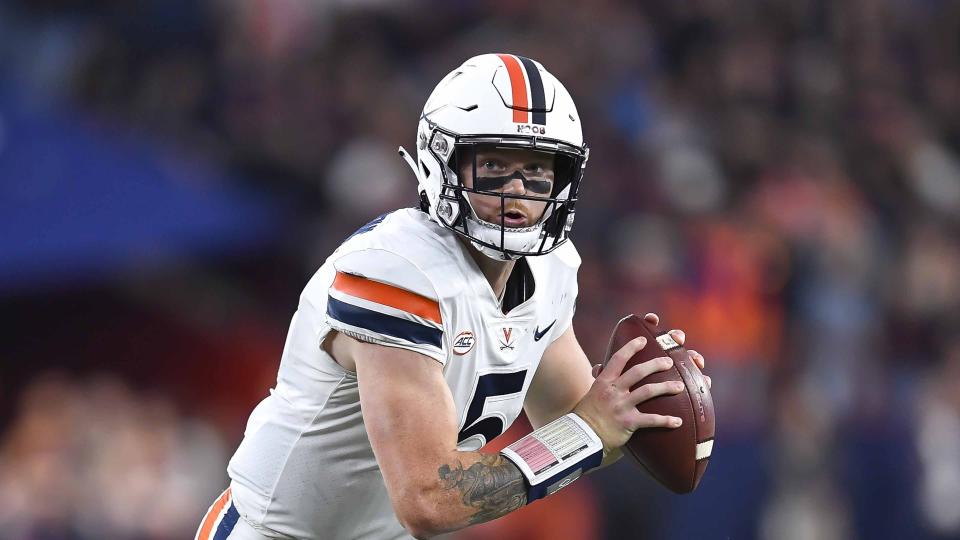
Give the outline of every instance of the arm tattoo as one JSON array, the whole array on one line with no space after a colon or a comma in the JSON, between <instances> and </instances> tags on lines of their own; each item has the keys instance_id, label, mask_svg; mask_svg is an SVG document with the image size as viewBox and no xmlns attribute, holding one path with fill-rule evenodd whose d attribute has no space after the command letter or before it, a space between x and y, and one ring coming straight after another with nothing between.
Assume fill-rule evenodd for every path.
<instances>
[{"instance_id":1,"label":"arm tattoo","mask_svg":"<svg viewBox=\"0 0 960 540\"><path fill-rule=\"evenodd\" d=\"M477 510L470 518L470 524L485 522L499 517L523 506L526 502L526 488L522 474L513 463L498 454L484 456L477 462L464 469L462 463L458 460L452 465L444 464L438 470L440 480L444 489L458 491L465 506Z\"/></svg>"}]
</instances>

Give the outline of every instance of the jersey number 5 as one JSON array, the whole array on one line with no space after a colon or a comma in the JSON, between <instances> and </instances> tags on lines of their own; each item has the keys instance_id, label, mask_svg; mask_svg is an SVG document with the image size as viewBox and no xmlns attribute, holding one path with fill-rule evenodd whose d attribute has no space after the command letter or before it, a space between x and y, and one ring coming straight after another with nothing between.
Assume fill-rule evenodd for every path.
<instances>
[{"instance_id":1,"label":"jersey number 5","mask_svg":"<svg viewBox=\"0 0 960 540\"><path fill-rule=\"evenodd\" d=\"M463 429L459 432L458 443L462 442L471 436L480 435L485 439L483 444L489 442L501 434L506 428L501 417L495 413L482 416L485 406L489 402L496 402L499 397L517 393L522 390L526 374L526 369L511 373L490 373L480 376L472 399L468 407Z\"/></svg>"}]
</instances>

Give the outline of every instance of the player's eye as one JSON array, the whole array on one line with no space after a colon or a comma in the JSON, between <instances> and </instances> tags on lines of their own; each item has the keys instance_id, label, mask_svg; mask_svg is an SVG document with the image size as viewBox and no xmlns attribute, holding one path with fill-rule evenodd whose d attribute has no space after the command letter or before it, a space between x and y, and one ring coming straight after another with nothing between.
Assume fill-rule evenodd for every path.
<instances>
[{"instance_id":1,"label":"player's eye","mask_svg":"<svg viewBox=\"0 0 960 540\"><path fill-rule=\"evenodd\" d=\"M525 167L525 171L531 172L534 173L540 173L544 172L544 167L540 164L527 164Z\"/></svg>"},{"instance_id":2,"label":"player's eye","mask_svg":"<svg viewBox=\"0 0 960 540\"><path fill-rule=\"evenodd\" d=\"M534 193L541 194L547 194L551 192L552 186L552 182L548 180L528 180L525 183L525 188Z\"/></svg>"},{"instance_id":3,"label":"player's eye","mask_svg":"<svg viewBox=\"0 0 960 540\"><path fill-rule=\"evenodd\" d=\"M496 170L500 168L500 164L496 161L491 159L485 159L481 161L481 168L488 170Z\"/></svg>"}]
</instances>

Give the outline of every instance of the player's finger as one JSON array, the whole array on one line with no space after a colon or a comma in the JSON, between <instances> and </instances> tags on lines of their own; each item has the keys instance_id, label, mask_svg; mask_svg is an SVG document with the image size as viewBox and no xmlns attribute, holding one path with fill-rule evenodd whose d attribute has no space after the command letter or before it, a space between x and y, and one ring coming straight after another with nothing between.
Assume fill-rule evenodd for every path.
<instances>
[{"instance_id":1,"label":"player's finger","mask_svg":"<svg viewBox=\"0 0 960 540\"><path fill-rule=\"evenodd\" d=\"M690 357L701 370L705 369L705 359L700 353L692 349L688 351Z\"/></svg>"},{"instance_id":2,"label":"player's finger","mask_svg":"<svg viewBox=\"0 0 960 540\"><path fill-rule=\"evenodd\" d=\"M611 382L620 376L626 363L631 357L642 349L646 345L647 341L646 337L640 336L629 341L620 349L612 355L606 366L596 379Z\"/></svg>"},{"instance_id":3,"label":"player's finger","mask_svg":"<svg viewBox=\"0 0 960 540\"><path fill-rule=\"evenodd\" d=\"M665 381L658 383L651 383L643 385L631 391L629 395L629 401L633 406L658 396L667 395L674 395L680 393L684 388L683 383L678 381Z\"/></svg>"},{"instance_id":4,"label":"player's finger","mask_svg":"<svg viewBox=\"0 0 960 540\"><path fill-rule=\"evenodd\" d=\"M710 376L704 375L704 377L706 381L708 389L712 389L712 380Z\"/></svg>"},{"instance_id":5,"label":"player's finger","mask_svg":"<svg viewBox=\"0 0 960 540\"><path fill-rule=\"evenodd\" d=\"M645 378L653 373L669 369L673 364L672 358L666 357L659 357L636 365L628 369L617 379L616 384L619 388L626 389L631 388Z\"/></svg>"},{"instance_id":6,"label":"player's finger","mask_svg":"<svg viewBox=\"0 0 960 540\"><path fill-rule=\"evenodd\" d=\"M655 313L650 312L652 313L647 313L644 317L645 320L656 326L657 325L659 324L659 316Z\"/></svg>"},{"instance_id":7,"label":"player's finger","mask_svg":"<svg viewBox=\"0 0 960 540\"><path fill-rule=\"evenodd\" d=\"M669 331L669 333L678 344L683 345L685 341L685 332L679 329L674 329Z\"/></svg>"},{"instance_id":8,"label":"player's finger","mask_svg":"<svg viewBox=\"0 0 960 540\"><path fill-rule=\"evenodd\" d=\"M596 364L592 366L592 377L596 379L602 370L602 364Z\"/></svg>"},{"instance_id":9,"label":"player's finger","mask_svg":"<svg viewBox=\"0 0 960 540\"><path fill-rule=\"evenodd\" d=\"M679 427L682 423L682 419L678 417L662 415L642 413L639 417L634 430L648 428L674 428Z\"/></svg>"}]
</instances>

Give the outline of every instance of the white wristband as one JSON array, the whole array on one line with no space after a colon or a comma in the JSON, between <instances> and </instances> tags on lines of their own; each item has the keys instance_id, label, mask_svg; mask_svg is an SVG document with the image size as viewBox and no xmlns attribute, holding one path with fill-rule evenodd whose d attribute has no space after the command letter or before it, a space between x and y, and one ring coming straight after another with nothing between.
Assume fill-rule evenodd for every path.
<instances>
[{"instance_id":1,"label":"white wristband","mask_svg":"<svg viewBox=\"0 0 960 540\"><path fill-rule=\"evenodd\" d=\"M502 450L501 454L515 464L525 476L528 486L527 503L551 494L568 485L578 478L586 471L599 465L603 456L603 445L601 440L587 423L574 413L569 413L525 436Z\"/></svg>"}]
</instances>

